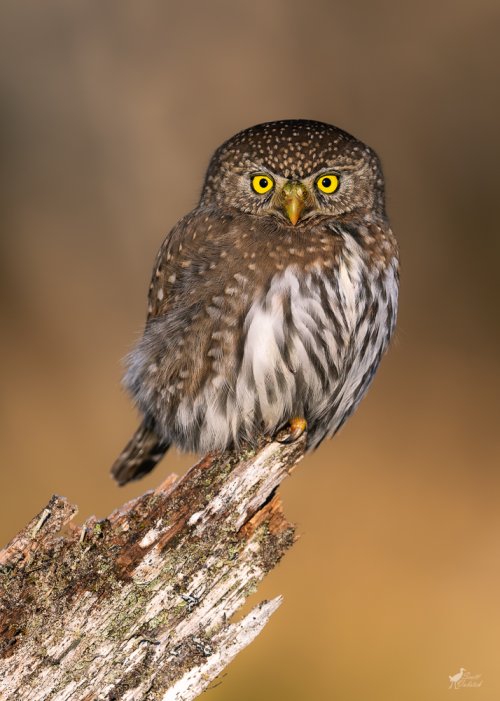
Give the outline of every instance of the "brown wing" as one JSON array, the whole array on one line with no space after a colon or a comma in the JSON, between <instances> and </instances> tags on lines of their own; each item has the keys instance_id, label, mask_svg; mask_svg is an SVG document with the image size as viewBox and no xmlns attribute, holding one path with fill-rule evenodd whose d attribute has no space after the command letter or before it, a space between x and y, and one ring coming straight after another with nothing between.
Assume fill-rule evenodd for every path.
<instances>
[{"instance_id":1,"label":"brown wing","mask_svg":"<svg viewBox=\"0 0 500 701\"><path fill-rule=\"evenodd\" d=\"M111 468L111 474L120 486L124 485L133 480L140 479L151 471L168 450L169 444L160 438L155 431L153 423L149 417L145 418ZM182 266L182 259L179 260L179 255L182 251L182 239L186 221L190 217L186 217L175 226L167 236L161 246L156 259L148 294L148 308L147 323L151 320L166 313L169 302L169 297L176 274L178 264Z\"/></svg>"},{"instance_id":2,"label":"brown wing","mask_svg":"<svg viewBox=\"0 0 500 701\"><path fill-rule=\"evenodd\" d=\"M148 308L147 321L158 316L165 314L169 305L169 295L176 278L178 263L183 261L178 259L182 257L182 240L186 225L192 217L188 216L178 222L174 228L168 233L160 248L154 266L148 293Z\"/></svg>"},{"instance_id":3,"label":"brown wing","mask_svg":"<svg viewBox=\"0 0 500 701\"><path fill-rule=\"evenodd\" d=\"M244 217L217 210L195 210L178 222L165 239L158 253L154 267L148 297L148 311L147 322L164 315L173 307L199 305L205 306L210 303L212 295L220 293L221 280L234 286L243 266L247 275L252 277L259 276L262 271L256 269L253 258L247 250L252 244L259 250L258 241L245 240L249 233L248 223ZM247 270L244 260L247 256L249 265Z\"/></svg>"}]
</instances>

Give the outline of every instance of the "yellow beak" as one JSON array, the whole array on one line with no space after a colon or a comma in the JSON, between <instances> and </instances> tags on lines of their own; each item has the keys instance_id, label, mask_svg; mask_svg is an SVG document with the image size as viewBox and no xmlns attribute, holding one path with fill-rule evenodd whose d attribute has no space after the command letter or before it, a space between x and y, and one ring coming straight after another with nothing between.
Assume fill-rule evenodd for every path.
<instances>
[{"instance_id":1,"label":"yellow beak","mask_svg":"<svg viewBox=\"0 0 500 701\"><path fill-rule=\"evenodd\" d=\"M303 184L299 182L287 182L283 188L283 208L293 226L295 226L299 220L306 203L307 191Z\"/></svg>"}]
</instances>

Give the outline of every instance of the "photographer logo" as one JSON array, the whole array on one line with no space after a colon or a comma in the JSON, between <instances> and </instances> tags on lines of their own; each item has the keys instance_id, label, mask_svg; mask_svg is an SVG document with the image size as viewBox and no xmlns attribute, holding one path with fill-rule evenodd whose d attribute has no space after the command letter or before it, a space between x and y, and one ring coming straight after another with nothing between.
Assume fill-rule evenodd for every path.
<instances>
[{"instance_id":1,"label":"photographer logo","mask_svg":"<svg viewBox=\"0 0 500 701\"><path fill-rule=\"evenodd\" d=\"M476 688L482 686L483 680L481 674L472 674L462 667L461 667L459 671L453 675L449 675L449 689L470 688Z\"/></svg>"}]
</instances>

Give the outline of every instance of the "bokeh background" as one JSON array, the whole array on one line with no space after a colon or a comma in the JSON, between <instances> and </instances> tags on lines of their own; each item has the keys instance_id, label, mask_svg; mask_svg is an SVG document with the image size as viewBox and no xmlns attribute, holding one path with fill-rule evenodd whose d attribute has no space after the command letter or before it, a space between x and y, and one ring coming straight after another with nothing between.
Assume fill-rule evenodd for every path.
<instances>
[{"instance_id":1,"label":"bokeh background","mask_svg":"<svg viewBox=\"0 0 500 701\"><path fill-rule=\"evenodd\" d=\"M57 492L79 504L81 520L92 513L102 517L126 500L159 483L170 471L183 472L193 459L172 452L150 478L119 491L107 471L136 424L135 412L120 387L121 360L143 327L147 286L156 250L168 229L196 203L207 161L217 144L245 126L271 119L305 117L336 123L369 143L380 153L386 172L389 212L402 250L402 298L397 338L367 398L341 434L304 461L282 490L287 515L298 524L301 540L268 578L253 600L282 593L286 601L259 639L231 665L221 685L209 692L207 700L397 699L439 701L457 694L488 701L500 699L500 511L498 326L499 46L500 9L497 0L422 0L418 3L318 0L274 0L190 2L128 1L2 0L0 7L0 113L1 299L0 541L4 543ZM448 678L462 666L484 679L481 689L448 690Z\"/></svg>"}]
</instances>

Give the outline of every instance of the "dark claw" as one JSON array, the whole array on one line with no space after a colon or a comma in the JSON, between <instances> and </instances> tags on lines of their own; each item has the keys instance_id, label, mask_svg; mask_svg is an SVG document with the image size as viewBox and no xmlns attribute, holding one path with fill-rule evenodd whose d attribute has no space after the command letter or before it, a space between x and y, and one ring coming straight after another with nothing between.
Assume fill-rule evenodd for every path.
<instances>
[{"instance_id":1,"label":"dark claw","mask_svg":"<svg viewBox=\"0 0 500 701\"><path fill-rule=\"evenodd\" d=\"M280 443L285 444L293 443L301 437L307 428L307 424L306 420L300 417L293 417L286 426L279 430L275 437L275 440Z\"/></svg>"}]
</instances>

